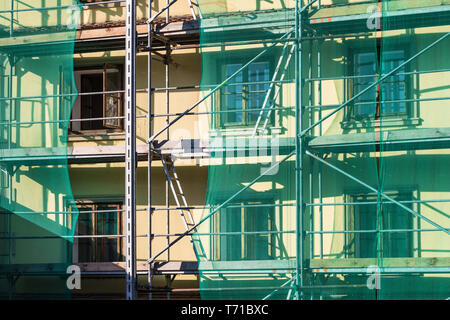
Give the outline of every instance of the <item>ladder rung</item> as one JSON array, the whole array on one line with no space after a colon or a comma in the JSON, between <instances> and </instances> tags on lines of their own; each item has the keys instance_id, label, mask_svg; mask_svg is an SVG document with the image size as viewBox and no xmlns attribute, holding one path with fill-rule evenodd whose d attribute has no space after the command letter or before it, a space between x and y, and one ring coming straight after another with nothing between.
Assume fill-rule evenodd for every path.
<instances>
[{"instance_id":1,"label":"ladder rung","mask_svg":"<svg viewBox=\"0 0 450 320\"><path fill-rule=\"evenodd\" d=\"M180 206L178 197L181 197L185 206L187 207L186 200L184 192L181 187L180 182L175 170L174 162L169 158L164 159L164 157L161 157L161 160L164 166L167 179L172 186L172 193L174 197L177 201L177 205ZM181 218L182 218L185 224L187 232L191 229L196 227L196 223L190 223L187 221L194 221L190 210L183 207L179 208ZM199 249L193 247L199 257L206 257L203 247L201 242L199 242ZM184 210L189 214L190 219L186 216ZM190 239L193 244L192 234L190 234ZM176 182L177 186L173 186ZM176 189L178 189L179 193Z\"/></svg>"}]
</instances>

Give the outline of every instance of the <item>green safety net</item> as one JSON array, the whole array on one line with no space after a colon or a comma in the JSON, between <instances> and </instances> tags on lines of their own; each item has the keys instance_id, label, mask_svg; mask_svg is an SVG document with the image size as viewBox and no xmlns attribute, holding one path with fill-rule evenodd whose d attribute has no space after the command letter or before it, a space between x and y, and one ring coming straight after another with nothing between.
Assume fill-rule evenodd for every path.
<instances>
[{"instance_id":1,"label":"green safety net","mask_svg":"<svg viewBox=\"0 0 450 320\"><path fill-rule=\"evenodd\" d=\"M449 49L450 37L441 39L449 30L448 1L417 2L396 0L386 1L314 1L307 7L309 1L293 1L200 1L201 20L202 92L207 99L204 107L209 115L210 158L205 210L194 240L199 266L201 296L205 299L447 299L450 295L448 282L450 266L448 226L449 181L445 168L449 134L445 118L449 94L448 62L444 53ZM295 22L295 12L301 12L301 21ZM301 31L296 45L296 24Z\"/></svg>"},{"instance_id":2,"label":"green safety net","mask_svg":"<svg viewBox=\"0 0 450 320\"><path fill-rule=\"evenodd\" d=\"M50 0L46 1L14 0L0 3L0 167L0 298L70 298L70 290L66 283L73 270L67 268L72 264L72 251L73 239L78 212L74 204L68 171L67 150L67 139L71 110L77 94L73 76L73 58L75 37L81 8L77 0Z\"/></svg>"},{"instance_id":3,"label":"green safety net","mask_svg":"<svg viewBox=\"0 0 450 320\"><path fill-rule=\"evenodd\" d=\"M382 273L379 282L378 299L446 299L450 297L450 218L449 214L450 190L450 180L448 175L449 127L450 116L448 112L450 93L450 62L445 54L450 48L450 21L448 12L450 1L431 1L416 3L401 1L383 1L380 44L381 52L380 75L388 74L398 68L396 73L388 78L380 87L380 174L380 191L393 198L382 197L382 205L377 216L379 230L410 230L381 233L377 233L378 249L378 266ZM415 10L421 13L413 18L398 15L399 10ZM382 272L390 268L404 268L403 272Z\"/></svg>"},{"instance_id":4,"label":"green safety net","mask_svg":"<svg viewBox=\"0 0 450 320\"><path fill-rule=\"evenodd\" d=\"M209 147L211 151L208 172L208 188L206 196L206 205L211 208L203 213L204 220L196 234L196 250L199 260L200 288L203 299L227 299L232 298L262 299L283 286L273 297L285 297L292 287L292 262L295 257L295 187L293 138L295 133L295 94L293 77L295 58L292 39L296 36L292 25L294 1L286 1L286 8L279 7L279 3L260 6L260 2L224 1L199 1L202 16L201 25L202 75L201 88L205 96L210 94L205 107L209 114ZM267 25L266 14L273 14L273 26ZM230 78L219 90L213 91L216 85L223 82Z\"/></svg>"}]
</instances>

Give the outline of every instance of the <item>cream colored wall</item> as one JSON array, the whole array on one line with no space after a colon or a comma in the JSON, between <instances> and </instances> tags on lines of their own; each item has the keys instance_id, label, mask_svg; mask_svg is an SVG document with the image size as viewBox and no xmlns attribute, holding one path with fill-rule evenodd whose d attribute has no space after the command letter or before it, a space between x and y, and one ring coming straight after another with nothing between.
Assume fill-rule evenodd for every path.
<instances>
[{"instance_id":1,"label":"cream colored wall","mask_svg":"<svg viewBox=\"0 0 450 320\"><path fill-rule=\"evenodd\" d=\"M85 166L76 168L70 170L72 189L76 199L98 200L103 199L123 201L124 197L124 168L105 168L101 169ZM178 167L177 171L189 206L203 206L205 201L207 172L207 167L196 168L192 167ZM152 168L152 205L157 208L165 208L165 177L162 168ZM197 261L188 239L182 240L170 250L170 261ZM140 166L137 171L137 209L147 209L147 169ZM152 234L166 234L166 211L154 211L152 222ZM184 225L178 211L170 211L170 228L169 233L173 234L185 232ZM137 235L144 235L148 234L148 212L137 211ZM138 260L148 260L148 238L139 237L137 243ZM163 249L166 244L166 238L154 237L152 255ZM194 210L194 217L197 222L202 214L202 210ZM170 194L170 205L175 205L171 192ZM165 254L156 261L164 260ZM171 237L171 241L176 238Z\"/></svg>"},{"instance_id":2,"label":"cream colored wall","mask_svg":"<svg viewBox=\"0 0 450 320\"><path fill-rule=\"evenodd\" d=\"M58 123L38 123L42 121L61 118L59 114L60 110L58 98L50 98L17 100L13 103L3 103L4 111L2 121L7 121L6 114L11 111L13 121L24 122L20 125L12 125L11 130L11 148L7 153L1 152L5 155L20 157L29 157L33 155L42 155L42 153L30 151L36 148L46 148L60 155L66 154L66 145L61 139L64 135L63 130ZM23 162L17 159L15 169L11 182L11 204L6 209L21 212L48 212L63 211L65 198L70 191L66 184L68 177L64 167L55 166L51 168L43 166L30 167L16 166ZM13 96L27 97L52 95L59 93L59 82L58 67L68 62L62 58L39 57L30 58L21 57L13 68L13 86L12 90ZM38 216L24 214L23 218L37 224L48 231L60 235L66 235L69 230L60 229L64 224L60 216L49 215L43 220ZM3 85L7 85L6 79L9 73L9 64L5 62L3 77L2 76ZM51 72L47 69L49 65L55 66L55 72ZM3 138L7 139L6 128L4 124ZM9 198L9 193L4 194ZM37 196L31 197L32 194Z\"/></svg>"},{"instance_id":3,"label":"cream colored wall","mask_svg":"<svg viewBox=\"0 0 450 320\"><path fill-rule=\"evenodd\" d=\"M359 42L350 36L344 43L341 39L333 40L325 40L322 45L322 71L324 77L342 77L348 75L347 66L343 59L348 53L346 52ZM405 41L404 37L408 37L406 31L397 32L387 31L383 33L383 46L393 46L396 42L405 43L406 57L410 58L420 50L435 41L445 33L450 31L450 27L426 27L415 29L415 42ZM446 85L450 76L450 72L441 72L437 73L424 73L410 78L414 83L414 87L418 88L411 96L418 99L429 99L450 96L450 89ZM441 115L447 113L446 104L438 101L421 101L419 111L420 125L409 126L409 128L431 128L448 127L447 119ZM447 65L446 56L439 53L445 48L445 43L441 43L407 65L410 70L437 70ZM346 101L346 88L343 80L322 80L322 105L340 105ZM355 129L343 129L341 123L344 119L344 108L323 122L322 127L323 135L333 135L363 132L373 132L373 126L366 130L364 127ZM376 52L376 40L373 36L367 38L365 50ZM388 126L388 122L382 122L383 131L388 129L393 130L408 128L408 125ZM312 102L317 105L319 98L318 81L314 85ZM335 110L331 107L322 110L322 117L326 116ZM313 53L313 68L317 68L317 58ZM316 110L313 114L315 121L319 120L319 114ZM309 103L307 91L303 98L305 104ZM314 135L319 135L317 127L314 131ZM305 53L310 49L306 44ZM414 106L418 103L409 103ZM308 117L303 120L308 122ZM318 72L314 69L313 73Z\"/></svg>"},{"instance_id":4,"label":"cream colored wall","mask_svg":"<svg viewBox=\"0 0 450 320\"><path fill-rule=\"evenodd\" d=\"M175 50L172 55L172 62L170 65L170 87L189 86L199 85L201 78L201 56L197 49L189 49L187 50ZM187 117L171 127L170 132L171 139L178 139L182 138L187 139L200 138L202 131L207 130L207 127L203 126L205 116L196 115ZM183 112L200 99L201 95L199 89L190 89L186 90L176 90L170 91L169 98L169 113L171 114ZM124 60L123 52L115 52L110 54L82 54L74 56L75 65L79 67L95 64L101 65L107 63L123 64ZM147 78L148 60L147 55L139 54L137 58L136 75L137 89L147 89ZM161 89L165 88L165 65L161 62L157 60L152 60L152 87ZM158 115L166 115L166 93L159 90L152 95L152 113ZM138 118L137 123L137 138L138 144L145 144L148 137L148 126L147 119L143 118ZM148 111L148 94L145 92L138 92L136 96L137 111L137 115L146 115ZM166 125L166 116L161 117L155 117L152 126L152 133L156 132ZM90 136L83 141L78 141L73 143L73 145L93 146L98 144L98 142L93 142ZM106 140L108 145L123 145L123 141L118 140L107 139ZM158 139L166 139L165 132ZM174 119L173 115L170 120Z\"/></svg>"}]
</instances>

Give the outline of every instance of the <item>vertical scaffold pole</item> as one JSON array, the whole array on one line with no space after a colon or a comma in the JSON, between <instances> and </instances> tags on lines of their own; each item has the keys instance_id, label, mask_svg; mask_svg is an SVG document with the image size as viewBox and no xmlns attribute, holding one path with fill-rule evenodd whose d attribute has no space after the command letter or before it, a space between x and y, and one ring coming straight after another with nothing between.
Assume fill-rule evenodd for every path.
<instances>
[{"instance_id":1,"label":"vertical scaffold pole","mask_svg":"<svg viewBox=\"0 0 450 320\"><path fill-rule=\"evenodd\" d=\"M9 103L8 114L9 112L8 119L8 149L11 149L12 145L12 128L13 106L14 102L13 97L13 76L15 60L13 55L8 55L9 66L8 85L8 91Z\"/></svg>"},{"instance_id":2,"label":"vertical scaffold pole","mask_svg":"<svg viewBox=\"0 0 450 320\"><path fill-rule=\"evenodd\" d=\"M125 113L126 143L125 170L126 230L126 300L132 300L136 299L136 278L137 274L136 269L136 196L135 192L136 187L135 183L136 175L136 87L135 83L136 39L136 0L126 0L126 55L125 59L126 67L126 109Z\"/></svg>"},{"instance_id":3,"label":"vertical scaffold pole","mask_svg":"<svg viewBox=\"0 0 450 320\"><path fill-rule=\"evenodd\" d=\"M320 162L318 165L318 187L319 209L319 218L320 242L320 251L319 255L320 259L323 259L323 212L323 184L322 165ZM322 52L321 54L323 40L318 38L317 49L317 68L318 88L318 100L317 105L322 106ZM318 114L318 119L322 119L322 109L323 108L319 107ZM319 299L323 301L323 290L321 287L319 295ZM322 122L319 126L319 136L322 136L323 131L322 128ZM318 5L318 9L322 8L321 7L321 1L319 0ZM314 118L314 122L316 121Z\"/></svg>"},{"instance_id":4,"label":"vertical scaffold pole","mask_svg":"<svg viewBox=\"0 0 450 320\"><path fill-rule=\"evenodd\" d=\"M170 94L169 90L170 82L170 72L169 61L171 52L170 51L170 44L166 42L165 71L165 84L166 90L165 88L166 102L166 125L169 125L170 121L169 113L170 109L169 102L170 104ZM166 200L165 204L167 209L166 212L166 233L167 231L166 245L169 246L170 242L170 211L169 207L170 205L169 194L170 190L169 189L169 184L166 180L165 187L165 194ZM166 24L168 25L170 21L170 9L168 8L166 12ZM168 142L170 135L168 127L166 133L166 138ZM167 261L171 260L170 259L170 249L167 250ZM171 5L170 4L170 0L166 0L167 6Z\"/></svg>"},{"instance_id":5,"label":"vertical scaffold pole","mask_svg":"<svg viewBox=\"0 0 450 320\"><path fill-rule=\"evenodd\" d=\"M323 206L322 201L323 203L322 190L322 164L319 164L318 169L318 194L320 206L319 207L320 231L320 259L323 259L323 232L322 234L323 228ZM321 61L322 57L321 53L322 47L322 41L320 38L318 41L318 47L317 52L318 54L317 58L318 62L318 68L317 72L319 81L318 82L318 105L321 106L322 104L322 79L321 81L322 73L322 63ZM322 110L319 106L318 115L318 119L322 119ZM322 123L319 126L319 136L322 136ZM320 6L320 1L319 4Z\"/></svg>"},{"instance_id":6,"label":"vertical scaffold pole","mask_svg":"<svg viewBox=\"0 0 450 320\"><path fill-rule=\"evenodd\" d=\"M14 27L14 0L11 0L10 3L10 28L9 33L10 31L10 37L14 36L13 35Z\"/></svg>"},{"instance_id":7,"label":"vertical scaffold pole","mask_svg":"<svg viewBox=\"0 0 450 320\"><path fill-rule=\"evenodd\" d=\"M147 121L148 129L148 138L150 138L152 134L152 77L151 73L152 69L151 66L152 60L151 56L152 46L152 23L148 21L148 71L148 111L147 115L148 117ZM148 208L147 206L148 214L148 257L151 258L152 254L152 211L151 184L152 186L151 179L152 155L152 144L150 141L148 144L148 186L147 184L148 192ZM153 298L151 295L152 281L152 267L150 263L148 265L148 281L149 299ZM149 0L148 9L148 19L152 18L152 4L153 0Z\"/></svg>"},{"instance_id":8,"label":"vertical scaffold pole","mask_svg":"<svg viewBox=\"0 0 450 320\"><path fill-rule=\"evenodd\" d=\"M296 48L295 63L295 74L296 96L296 107L295 111L296 117L296 156L295 169L296 202L296 256L296 295L297 299L302 299L301 289L304 285L303 280L303 256L304 252L303 243L303 150L301 133L303 124L302 121L303 112L302 105L302 85L301 81L302 73L302 44L301 40L302 32L302 20L300 14L300 0L296 0L295 7L295 31L296 39L295 44Z\"/></svg>"},{"instance_id":9,"label":"vertical scaffold pole","mask_svg":"<svg viewBox=\"0 0 450 320\"><path fill-rule=\"evenodd\" d=\"M313 83L311 80L313 76L313 56L312 58L314 41L312 40L309 41L308 66L308 101L308 106L312 106L314 102L313 101ZM311 205L314 201L313 193L314 163L311 163L309 167L309 179L308 183L309 187L309 202ZM314 252L314 235L311 233L307 240L309 243L309 259L312 260ZM309 210L309 229L313 233L314 224L314 207L310 205ZM308 117L308 126L312 125L313 121L314 111L312 108L309 108ZM311 286L310 293L310 298L312 301L314 291Z\"/></svg>"},{"instance_id":10,"label":"vertical scaffold pole","mask_svg":"<svg viewBox=\"0 0 450 320\"><path fill-rule=\"evenodd\" d=\"M12 122L13 110L12 110L14 102L13 97L13 73L14 69L13 67L15 58L11 55L9 55L9 66L8 89L9 103L8 130L8 149L12 149ZM8 215L8 237L10 238L8 241L8 264L12 266L13 258L13 240L11 239L12 235L12 215ZM13 166L9 165L7 170L8 176L8 202L11 208L12 203L13 191ZM14 285L11 277L8 281L9 285L8 289L9 299L13 299L13 295ZM11 2L11 7L13 4Z\"/></svg>"}]
</instances>

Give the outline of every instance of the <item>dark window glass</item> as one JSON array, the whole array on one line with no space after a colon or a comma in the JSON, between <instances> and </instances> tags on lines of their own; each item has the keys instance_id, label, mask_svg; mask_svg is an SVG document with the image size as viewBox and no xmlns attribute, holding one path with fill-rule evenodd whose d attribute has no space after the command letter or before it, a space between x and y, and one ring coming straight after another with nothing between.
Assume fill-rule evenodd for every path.
<instances>
[{"instance_id":1,"label":"dark window glass","mask_svg":"<svg viewBox=\"0 0 450 320\"><path fill-rule=\"evenodd\" d=\"M78 231L78 235L111 235L120 235L122 232L121 228L122 218L121 212L115 212L121 208L121 204L113 204L109 203L105 204L99 203L97 204L84 204L79 206ZM123 261L124 259L122 252L122 238L95 238L95 237L78 238L78 262L108 262ZM95 213L91 211L101 211Z\"/></svg>"},{"instance_id":2,"label":"dark window glass","mask_svg":"<svg viewBox=\"0 0 450 320\"><path fill-rule=\"evenodd\" d=\"M229 82L221 91L221 111L230 111L221 113L219 116L221 120L220 122L222 126L228 126L239 125L243 126L256 123L260 114L260 110L263 106L270 84L266 82L270 81L270 67L268 62L256 62L251 64L232 79ZM224 66L224 78L227 78L239 70L244 64L228 64ZM267 110L263 115L267 114ZM269 104L266 108L270 107Z\"/></svg>"},{"instance_id":3,"label":"dark window glass","mask_svg":"<svg viewBox=\"0 0 450 320\"><path fill-rule=\"evenodd\" d=\"M383 102L381 105L381 115L400 115L406 113L406 86L404 73L406 68L401 68L396 74L383 81L380 87L380 98ZM356 95L363 91L377 80L376 76L377 70L377 53L359 53L354 55L355 72L355 76L359 76L353 80L353 94ZM377 92L377 87L375 86L356 99L353 106L353 118L358 119L365 118L369 116L374 116L376 112ZM404 63L405 56L403 51L387 51L383 53L382 62L383 60L383 71L385 74Z\"/></svg>"},{"instance_id":4,"label":"dark window glass","mask_svg":"<svg viewBox=\"0 0 450 320\"><path fill-rule=\"evenodd\" d=\"M411 257L413 253L412 236L412 232L386 232L382 233L381 242L378 244L379 239L376 232L363 232L355 234L356 254L357 258L377 258L377 248L380 248L380 253L384 258L407 257ZM397 205L392 203L383 203L381 213L377 217L377 205L373 204L366 204L356 205L354 209L355 214L354 221L356 230L363 231L370 231L377 230L377 224L384 230L412 229L413 225L413 220L411 214ZM375 197L363 196L359 196L356 201L363 202L376 201ZM406 195L400 195L395 197L397 201L411 199L411 197Z\"/></svg>"},{"instance_id":5,"label":"dark window glass","mask_svg":"<svg viewBox=\"0 0 450 320\"><path fill-rule=\"evenodd\" d=\"M236 207L221 209L217 221L219 226L214 229L222 233L231 233L229 234L223 234L216 238L218 242L219 251L216 255L216 259L222 261L245 260L265 260L273 258L275 254L275 244L276 238L274 234L266 233L275 230L273 208L269 207L248 207L244 208Z\"/></svg>"}]
</instances>

